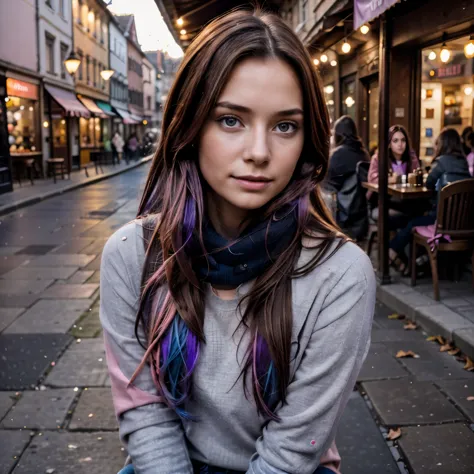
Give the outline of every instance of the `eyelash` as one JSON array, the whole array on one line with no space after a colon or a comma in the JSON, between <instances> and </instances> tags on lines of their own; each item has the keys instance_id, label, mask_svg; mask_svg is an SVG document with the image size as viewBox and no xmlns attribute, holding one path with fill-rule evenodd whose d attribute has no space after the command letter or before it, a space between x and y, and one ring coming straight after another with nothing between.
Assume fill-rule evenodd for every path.
<instances>
[{"instance_id":1,"label":"eyelash","mask_svg":"<svg viewBox=\"0 0 474 474\"><path fill-rule=\"evenodd\" d=\"M297 131L299 127L297 123L288 121L284 121L286 122L280 122L277 126L284 124L287 124L293 127L293 130L292 130L288 132L279 132L286 135L294 134L293 133ZM224 123L226 119L233 119L240 123L242 122L236 117L232 115L225 115L227 116L223 116L216 120L220 123L220 124L225 125ZM238 128L236 127L227 127L225 128L231 129Z\"/></svg>"}]
</instances>

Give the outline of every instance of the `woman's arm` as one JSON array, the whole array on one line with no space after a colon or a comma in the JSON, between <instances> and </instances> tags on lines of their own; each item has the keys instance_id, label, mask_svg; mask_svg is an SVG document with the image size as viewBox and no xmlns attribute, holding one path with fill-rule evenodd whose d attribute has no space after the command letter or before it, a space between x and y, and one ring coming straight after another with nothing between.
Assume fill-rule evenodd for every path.
<instances>
[{"instance_id":1,"label":"woman's arm","mask_svg":"<svg viewBox=\"0 0 474 474\"><path fill-rule=\"evenodd\" d=\"M372 184L378 184L378 156L374 155L371 160L368 175L368 182Z\"/></svg>"},{"instance_id":2,"label":"woman's arm","mask_svg":"<svg viewBox=\"0 0 474 474\"><path fill-rule=\"evenodd\" d=\"M281 422L270 421L263 431L256 444L256 454L252 457L247 474L312 474L317 468L323 455L332 443L339 422L369 348L371 330L375 301L375 279L373 269L366 255L361 255L353 262L326 297L324 306L317 316L317 322L299 367L288 389L287 403L276 410Z\"/></svg>"},{"instance_id":3,"label":"woman's arm","mask_svg":"<svg viewBox=\"0 0 474 474\"><path fill-rule=\"evenodd\" d=\"M439 159L437 159L433 164L433 166L426 180L425 186L429 189L435 189L438 181L445 171L444 167Z\"/></svg>"},{"instance_id":4,"label":"woman's arm","mask_svg":"<svg viewBox=\"0 0 474 474\"><path fill-rule=\"evenodd\" d=\"M328 174L327 172L326 184L330 190L339 191L342 187L344 183L345 178L344 169L343 153L341 148L335 150L329 161Z\"/></svg>"},{"instance_id":5,"label":"woman's arm","mask_svg":"<svg viewBox=\"0 0 474 474\"><path fill-rule=\"evenodd\" d=\"M101 296L100 317L104 332L104 338L114 405L120 428L120 437L127 447L137 474L153 474L159 472L178 474L192 473L192 468L180 419L176 413L162 402L152 378L150 367L147 363L139 376L130 384L131 376L140 363L145 351L139 344L134 334L135 318L138 309L141 262L142 231L141 226L133 222L116 232L108 241L103 252L101 267ZM144 341L143 331L139 331L141 340Z\"/></svg>"}]
</instances>

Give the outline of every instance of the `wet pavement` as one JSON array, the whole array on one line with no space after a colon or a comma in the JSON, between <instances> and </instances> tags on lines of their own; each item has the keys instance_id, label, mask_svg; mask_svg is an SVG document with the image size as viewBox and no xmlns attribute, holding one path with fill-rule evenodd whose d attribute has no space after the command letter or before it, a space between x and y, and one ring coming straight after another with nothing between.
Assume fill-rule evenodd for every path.
<instances>
[{"instance_id":1,"label":"wet pavement","mask_svg":"<svg viewBox=\"0 0 474 474\"><path fill-rule=\"evenodd\" d=\"M123 464L126 454L120 443L112 406L98 311L100 260L103 245L111 233L134 217L147 170L150 166L146 165L105 181L52 198L0 218L0 473L26 474L51 473L88 473L115 474ZM373 328L371 349L341 422L336 442L343 457L342 474L443 473L474 473L474 399L474 373L463 370L463 364L447 352L440 352L440 345L420 330L403 330L404 321L387 318L393 311L378 303ZM386 440L389 429L401 428L401 437L395 441ZM396 358L399 350L413 351L419 358Z\"/></svg>"}]
</instances>

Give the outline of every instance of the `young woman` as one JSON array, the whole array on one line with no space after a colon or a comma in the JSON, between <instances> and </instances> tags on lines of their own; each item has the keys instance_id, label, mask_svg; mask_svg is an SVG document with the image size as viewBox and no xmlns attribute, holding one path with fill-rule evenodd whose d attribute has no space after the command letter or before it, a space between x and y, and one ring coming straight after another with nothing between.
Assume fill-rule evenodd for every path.
<instances>
[{"instance_id":1,"label":"young woman","mask_svg":"<svg viewBox=\"0 0 474 474\"><path fill-rule=\"evenodd\" d=\"M326 182L329 189L337 192L337 208L336 221L351 238L361 240L367 235L368 227L368 216L366 195L365 191L360 185L357 174L357 165L360 161L369 163L370 157L358 134L356 124L350 116L342 116L335 122L333 133L335 148L330 158L327 178Z\"/></svg>"},{"instance_id":2,"label":"young woman","mask_svg":"<svg viewBox=\"0 0 474 474\"><path fill-rule=\"evenodd\" d=\"M137 218L111 236L103 252L101 272L101 315L114 403L123 441L132 460L124 472L182 474L197 472L273 474L296 473L337 473L340 460L334 441L336 429L369 348L376 285L371 263L360 249L337 232L317 190L328 168L329 124L322 91L310 57L292 30L281 19L269 14L238 11L211 22L187 49L165 108L161 138L144 191Z\"/></svg>"},{"instance_id":3,"label":"young woman","mask_svg":"<svg viewBox=\"0 0 474 474\"><path fill-rule=\"evenodd\" d=\"M419 161L415 153L411 148L410 140L407 132L403 126L399 125L394 125L389 129L388 136L388 150L390 161L390 170L389 183L396 183L398 176L407 175L419 167ZM372 158L369 171L368 182L378 184L378 154L376 153Z\"/></svg>"},{"instance_id":4,"label":"young woman","mask_svg":"<svg viewBox=\"0 0 474 474\"><path fill-rule=\"evenodd\" d=\"M428 189L439 190L445 185L458 180L470 178L467 160L465 158L459 133L455 129L447 128L441 132L436 141L435 157L432 163L432 168L427 178L425 185ZM433 200L433 208L425 215L417 217L411 220L405 228L399 231L395 237L389 242L389 256L391 260L398 268L402 272L406 272L407 264L407 257L405 253L405 249L410 242L413 228L419 226L426 226L434 224L436 220L438 199Z\"/></svg>"},{"instance_id":5,"label":"young woman","mask_svg":"<svg viewBox=\"0 0 474 474\"><path fill-rule=\"evenodd\" d=\"M471 153L471 148L469 139L469 135L474 132L472 125L464 128L461 135L461 139L462 147L463 151L466 156L470 153Z\"/></svg>"}]
</instances>

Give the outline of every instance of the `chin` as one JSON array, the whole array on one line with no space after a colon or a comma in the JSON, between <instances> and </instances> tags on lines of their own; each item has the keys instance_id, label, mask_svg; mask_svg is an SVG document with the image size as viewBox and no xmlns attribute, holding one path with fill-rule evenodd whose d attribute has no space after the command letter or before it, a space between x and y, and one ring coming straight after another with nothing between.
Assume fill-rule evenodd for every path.
<instances>
[{"instance_id":1,"label":"chin","mask_svg":"<svg viewBox=\"0 0 474 474\"><path fill-rule=\"evenodd\" d=\"M256 210L266 205L272 199L271 197L255 196L251 196L241 199L237 199L230 201L235 207L243 210L250 211Z\"/></svg>"}]
</instances>

